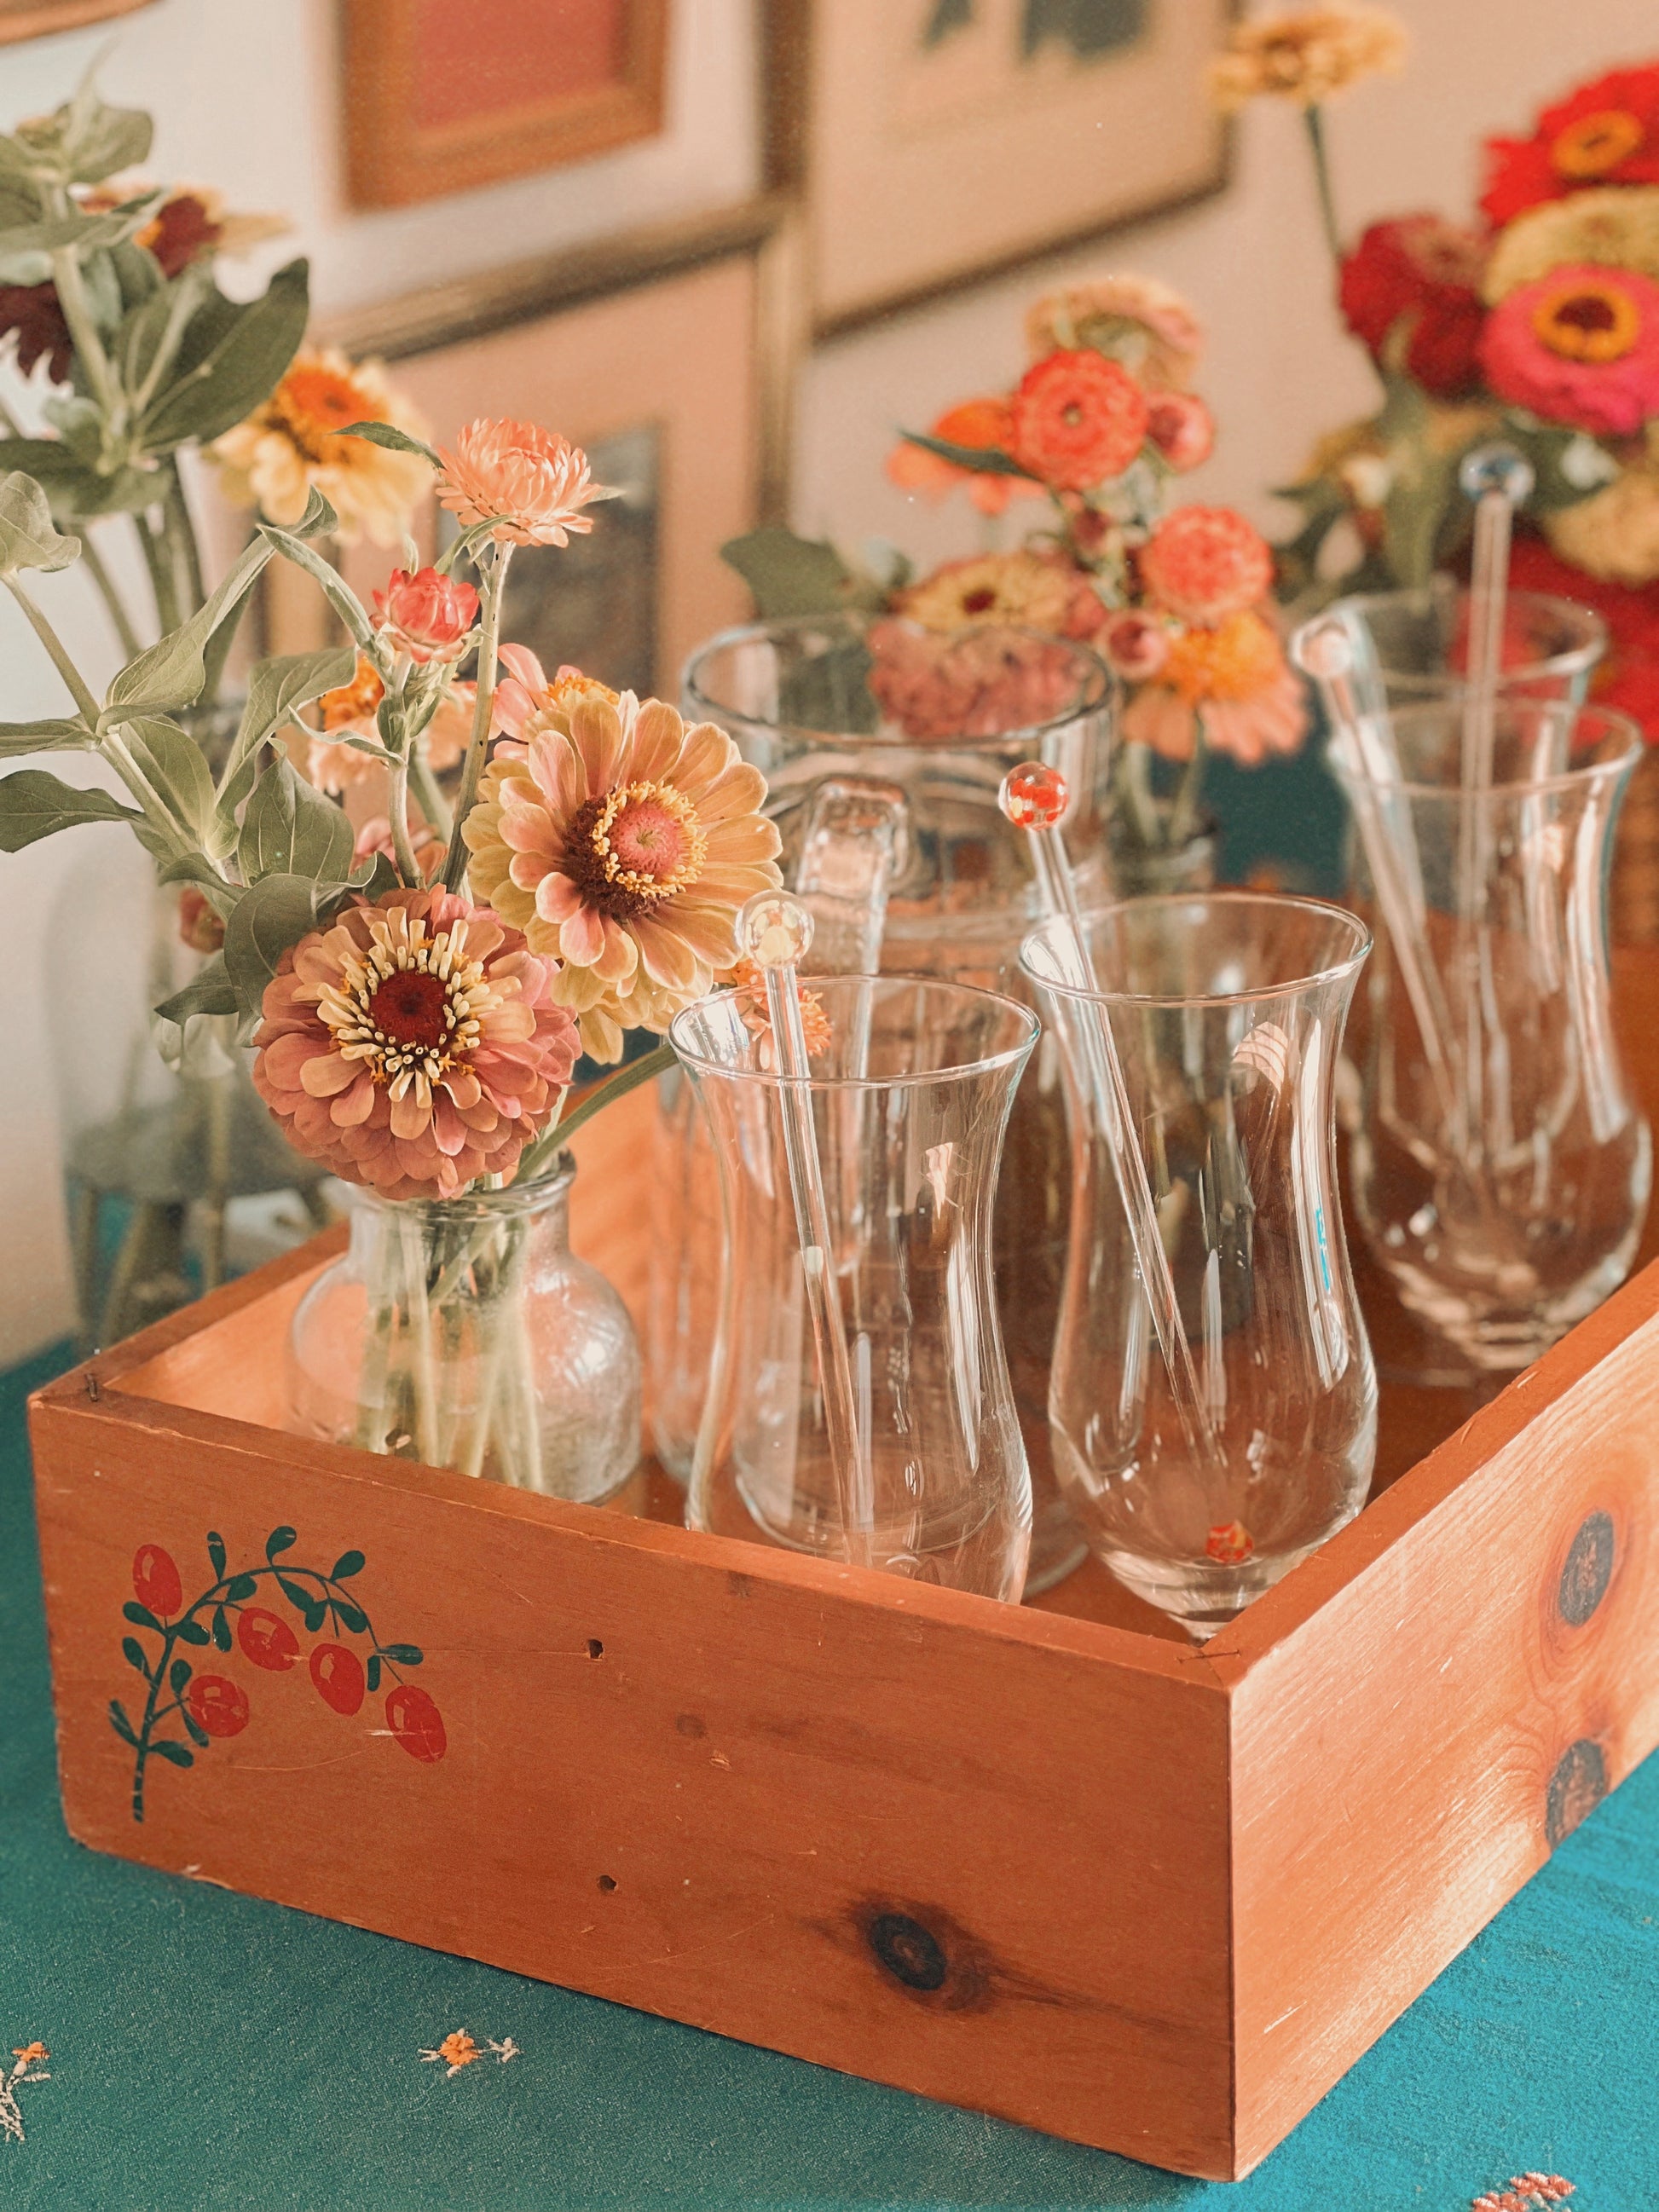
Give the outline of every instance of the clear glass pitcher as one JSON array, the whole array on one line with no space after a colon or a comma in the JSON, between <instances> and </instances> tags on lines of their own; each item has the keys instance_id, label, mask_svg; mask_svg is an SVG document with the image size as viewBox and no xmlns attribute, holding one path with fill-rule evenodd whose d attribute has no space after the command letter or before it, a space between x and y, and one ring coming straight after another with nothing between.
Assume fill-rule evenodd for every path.
<instances>
[{"instance_id":1,"label":"clear glass pitcher","mask_svg":"<svg viewBox=\"0 0 1659 2212\"><path fill-rule=\"evenodd\" d=\"M693 656L684 678L687 715L719 723L769 779L768 810L782 831L784 876L815 915L812 971L917 973L1029 997L1018 968L1018 944L1041 913L1025 840L1004 820L996 801L1003 775L1021 759L1040 757L1063 770L1074 797L1065 834L1085 904L1110 895L1105 834L1115 679L1096 655L1077 644L1021 630L990 628L946 636L896 620L847 616L757 625L722 634ZM1045 1589L1079 1563L1085 1547L1054 1484L1046 1412L1048 1375L1064 1266L1068 1170L1057 1055L1042 1045L1016 1100L996 1222L998 1300L1036 1499L1030 1589ZM683 1481L689 1473L708 1372L720 1263L713 1156L684 1078L672 1073L661 1084L653 1180L664 1211L653 1257L647 1345L652 1427L659 1458Z\"/></svg>"},{"instance_id":2,"label":"clear glass pitcher","mask_svg":"<svg viewBox=\"0 0 1659 2212\"><path fill-rule=\"evenodd\" d=\"M778 1073L767 1034L737 993L717 993L675 1018L670 1037L707 1111L718 1164L731 1263L723 1271L711 1373L687 1498L689 1525L834 1559L861 1558L879 1570L1013 1601L1022 1595L1031 1528L1028 1463L1003 1350L991 1260L992 1218L1002 1142L1013 1097L1039 1032L1030 1010L1002 996L918 978L835 977L814 980L829 1032L805 1081ZM788 1171L783 1118L789 1091L807 1090L829 1218L829 1276L846 1331L864 1503L863 1528L849 1538L830 1449Z\"/></svg>"},{"instance_id":3,"label":"clear glass pitcher","mask_svg":"<svg viewBox=\"0 0 1659 2212\"><path fill-rule=\"evenodd\" d=\"M1357 807L1370 805L1398 884L1354 1025L1362 1109L1352 1152L1354 1209L1362 1235L1405 1304L1470 1374L1501 1374L1528 1364L1623 1280L1636 1250L1650 1188L1650 1136L1625 1078L1612 1020L1604 895L1618 807L1643 746L1636 726L1618 714L1503 694L1496 711L1492 786L1466 795L1462 784L1463 706L1455 699L1395 708L1389 719L1393 757L1376 750L1382 773L1362 780L1341 748L1332 764ZM1376 896L1364 853L1358 854L1357 903L1368 907Z\"/></svg>"},{"instance_id":4,"label":"clear glass pitcher","mask_svg":"<svg viewBox=\"0 0 1659 2212\"><path fill-rule=\"evenodd\" d=\"M1049 1399L1057 1468L1097 1556L1124 1584L1206 1638L1358 1512L1369 1485L1375 1450L1377 1385L1343 1242L1334 1148L1334 1075L1345 1018L1370 937L1354 916L1315 901L1235 892L1135 898L1085 923L1091 975L1082 975L1067 924L1050 923L1028 939L1023 957L1063 1048L1075 1160L1071 1243ZM1097 1071L1103 1066L1102 1023L1115 1045L1128 1099L1130 1145L1152 1195L1214 1453L1199 1449L1170 1389L1139 1277Z\"/></svg>"}]
</instances>

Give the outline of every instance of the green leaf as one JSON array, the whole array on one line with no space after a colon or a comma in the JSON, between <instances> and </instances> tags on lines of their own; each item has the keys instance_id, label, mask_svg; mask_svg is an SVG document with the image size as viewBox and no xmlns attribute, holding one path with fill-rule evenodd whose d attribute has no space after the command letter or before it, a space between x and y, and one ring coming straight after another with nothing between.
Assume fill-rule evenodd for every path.
<instances>
[{"instance_id":1,"label":"green leaf","mask_svg":"<svg viewBox=\"0 0 1659 2212\"><path fill-rule=\"evenodd\" d=\"M270 760L259 775L246 810L236 853L243 881L252 886L273 875L303 878L311 883L344 881L353 865L354 832L344 811L299 775L284 757Z\"/></svg>"},{"instance_id":2,"label":"green leaf","mask_svg":"<svg viewBox=\"0 0 1659 2212\"><path fill-rule=\"evenodd\" d=\"M46 492L37 479L15 470L0 478L0 573L15 573L25 570L58 571L70 566L80 556L80 539L58 533L54 525Z\"/></svg>"},{"instance_id":3,"label":"green leaf","mask_svg":"<svg viewBox=\"0 0 1659 2212\"><path fill-rule=\"evenodd\" d=\"M135 1638L127 1637L122 1640L122 1652L127 1662L148 1680L151 1679L148 1656Z\"/></svg>"},{"instance_id":4,"label":"green leaf","mask_svg":"<svg viewBox=\"0 0 1659 2212\"><path fill-rule=\"evenodd\" d=\"M0 469L20 471L35 478L48 495L53 514L79 516L138 509L153 502L160 495L153 472L129 467L106 477L87 465L60 439L0 439Z\"/></svg>"},{"instance_id":5,"label":"green leaf","mask_svg":"<svg viewBox=\"0 0 1659 2212\"><path fill-rule=\"evenodd\" d=\"M130 1600L123 1606L123 1618L135 1625L164 1634L162 1624L157 1617L140 1603Z\"/></svg>"},{"instance_id":6,"label":"green leaf","mask_svg":"<svg viewBox=\"0 0 1659 2212\"><path fill-rule=\"evenodd\" d=\"M317 919L319 885L311 879L289 874L273 874L251 886L228 921L223 959L242 1011L251 1016L259 1012L264 992L274 975L283 954L313 928Z\"/></svg>"},{"instance_id":7,"label":"green leaf","mask_svg":"<svg viewBox=\"0 0 1659 2212\"><path fill-rule=\"evenodd\" d=\"M385 421L368 421L347 425L337 434L359 437L385 448L416 454L425 459L435 469L441 469L443 465L439 455L433 448Z\"/></svg>"},{"instance_id":8,"label":"green leaf","mask_svg":"<svg viewBox=\"0 0 1659 2212\"><path fill-rule=\"evenodd\" d=\"M353 1549L344 1553L335 1562L330 1578L337 1581L348 1579L362 1571L366 1563L362 1552Z\"/></svg>"},{"instance_id":9,"label":"green leaf","mask_svg":"<svg viewBox=\"0 0 1659 2212\"><path fill-rule=\"evenodd\" d=\"M180 1717L187 1731L195 1743L202 1748L207 1748L210 1741L208 1735L186 1706L180 1709Z\"/></svg>"},{"instance_id":10,"label":"green leaf","mask_svg":"<svg viewBox=\"0 0 1659 2212\"><path fill-rule=\"evenodd\" d=\"M182 1658L175 1658L168 1670L168 1685L175 1697L180 1695L191 1678L193 1670L189 1662Z\"/></svg>"},{"instance_id":11,"label":"green leaf","mask_svg":"<svg viewBox=\"0 0 1659 2212\"><path fill-rule=\"evenodd\" d=\"M142 822L142 817L120 805L104 790L78 789L43 770L19 770L0 780L0 850L14 853L65 828L94 821Z\"/></svg>"},{"instance_id":12,"label":"green leaf","mask_svg":"<svg viewBox=\"0 0 1659 2212\"><path fill-rule=\"evenodd\" d=\"M293 1527L283 1524L272 1532L268 1539L265 1549L268 1561L274 1559L277 1553L290 1549L297 1540L297 1532Z\"/></svg>"},{"instance_id":13,"label":"green leaf","mask_svg":"<svg viewBox=\"0 0 1659 2212\"><path fill-rule=\"evenodd\" d=\"M198 886L222 916L228 917L246 891L241 884L227 882L202 852L191 852L174 855L158 872L158 880L164 884L189 883Z\"/></svg>"},{"instance_id":14,"label":"green leaf","mask_svg":"<svg viewBox=\"0 0 1659 2212\"><path fill-rule=\"evenodd\" d=\"M223 1539L217 1531L210 1530L207 1532L206 1541L211 1564L216 1576L221 1578L224 1577L227 1561L227 1554Z\"/></svg>"},{"instance_id":15,"label":"green leaf","mask_svg":"<svg viewBox=\"0 0 1659 2212\"><path fill-rule=\"evenodd\" d=\"M200 838L214 813L215 796L212 780L199 744L174 723L160 719L141 718L127 725L129 747L146 776L187 831Z\"/></svg>"},{"instance_id":16,"label":"green leaf","mask_svg":"<svg viewBox=\"0 0 1659 2212\"><path fill-rule=\"evenodd\" d=\"M87 749L93 741L85 726L76 720L42 720L36 722L0 723L0 758L17 757L47 750Z\"/></svg>"},{"instance_id":17,"label":"green leaf","mask_svg":"<svg viewBox=\"0 0 1659 2212\"><path fill-rule=\"evenodd\" d=\"M366 1614L359 1609L341 1601L334 1601L334 1610L341 1624L349 1633L361 1634L367 1631L368 1622Z\"/></svg>"},{"instance_id":18,"label":"green leaf","mask_svg":"<svg viewBox=\"0 0 1659 2212\"><path fill-rule=\"evenodd\" d=\"M177 1631L179 1639L194 1646L206 1646L210 1641L209 1631L198 1621L189 1617L179 1621Z\"/></svg>"},{"instance_id":19,"label":"green leaf","mask_svg":"<svg viewBox=\"0 0 1659 2212\"><path fill-rule=\"evenodd\" d=\"M124 721L135 714L191 704L199 696L205 682L204 648L229 612L244 600L252 581L270 558L270 548L257 540L250 544L203 608L181 626L136 658L117 674L107 693L100 727Z\"/></svg>"},{"instance_id":20,"label":"green leaf","mask_svg":"<svg viewBox=\"0 0 1659 2212\"><path fill-rule=\"evenodd\" d=\"M15 141L0 138L0 234L38 222L43 210L38 191L31 180L13 168L10 150L15 148Z\"/></svg>"},{"instance_id":21,"label":"green leaf","mask_svg":"<svg viewBox=\"0 0 1659 2212\"><path fill-rule=\"evenodd\" d=\"M194 1765L194 1754L184 1746L170 1741L155 1741L149 1747L150 1752L178 1767L187 1768Z\"/></svg>"},{"instance_id":22,"label":"green leaf","mask_svg":"<svg viewBox=\"0 0 1659 2212\"><path fill-rule=\"evenodd\" d=\"M145 450L164 453L188 440L207 442L234 427L270 395L289 366L304 335L308 313L308 264L302 258L277 271L263 298L244 306L231 303L215 288L185 329L173 369L139 428Z\"/></svg>"},{"instance_id":23,"label":"green leaf","mask_svg":"<svg viewBox=\"0 0 1659 2212\"><path fill-rule=\"evenodd\" d=\"M112 1699L108 1707L109 1717L115 1731L128 1745L135 1749L138 1748L138 1737L120 1701Z\"/></svg>"},{"instance_id":24,"label":"green leaf","mask_svg":"<svg viewBox=\"0 0 1659 2212\"><path fill-rule=\"evenodd\" d=\"M367 1688L371 1694L379 1691L381 1674L381 1659L377 1654L370 1656L367 1667Z\"/></svg>"},{"instance_id":25,"label":"green leaf","mask_svg":"<svg viewBox=\"0 0 1659 2212\"><path fill-rule=\"evenodd\" d=\"M360 647L372 653L375 641L369 617L335 568L304 542L299 534L268 523L260 523L260 533L269 544L313 577L325 592Z\"/></svg>"},{"instance_id":26,"label":"green leaf","mask_svg":"<svg viewBox=\"0 0 1659 2212\"><path fill-rule=\"evenodd\" d=\"M900 432L902 441L927 451L968 471L1020 478L1029 483L1036 481L1004 451L992 447L965 447L921 434Z\"/></svg>"},{"instance_id":27,"label":"green leaf","mask_svg":"<svg viewBox=\"0 0 1659 2212\"><path fill-rule=\"evenodd\" d=\"M79 256L99 247L112 246L131 236L149 218L163 197L159 188L125 202L107 211L49 218L0 232L0 265L9 266L26 255L72 250Z\"/></svg>"},{"instance_id":28,"label":"green leaf","mask_svg":"<svg viewBox=\"0 0 1659 2212\"><path fill-rule=\"evenodd\" d=\"M720 557L743 577L753 595L758 617L767 620L825 613L853 605L858 580L833 544L805 539L780 526L769 526L726 541L720 549Z\"/></svg>"},{"instance_id":29,"label":"green leaf","mask_svg":"<svg viewBox=\"0 0 1659 2212\"><path fill-rule=\"evenodd\" d=\"M157 1017L181 1027L194 1016L232 1016L240 1012L240 1002L226 971L222 953L211 956L191 982L155 1007Z\"/></svg>"},{"instance_id":30,"label":"green leaf","mask_svg":"<svg viewBox=\"0 0 1659 2212\"><path fill-rule=\"evenodd\" d=\"M105 103L97 91L95 79L100 57L86 70L70 100L61 106L52 119L57 147L71 182L96 183L118 172L145 161L150 150L154 126L147 112L117 108Z\"/></svg>"},{"instance_id":31,"label":"green leaf","mask_svg":"<svg viewBox=\"0 0 1659 2212\"><path fill-rule=\"evenodd\" d=\"M232 1635L225 1607L222 1605L216 1608L213 1617L211 1632L214 1644L221 1652L228 1653L232 1648Z\"/></svg>"},{"instance_id":32,"label":"green leaf","mask_svg":"<svg viewBox=\"0 0 1659 2212\"><path fill-rule=\"evenodd\" d=\"M190 319L190 302L210 281L202 263L190 264L172 283L161 283L153 258L141 249L120 247L118 253L133 253L138 263L148 265L155 279L123 317L110 349L119 364L123 384L128 392L137 394L155 369L157 358L164 345L176 352Z\"/></svg>"},{"instance_id":33,"label":"green leaf","mask_svg":"<svg viewBox=\"0 0 1659 2212\"><path fill-rule=\"evenodd\" d=\"M423 1652L420 1647L406 1644L394 1644L380 1646L381 1656L388 1661L404 1665L417 1665L423 1662Z\"/></svg>"},{"instance_id":34,"label":"green leaf","mask_svg":"<svg viewBox=\"0 0 1659 2212\"><path fill-rule=\"evenodd\" d=\"M356 664L356 647L349 643L307 653L272 657L257 664L250 674L246 705L219 785L218 819L208 847L222 855L236 844L235 812L251 787L256 751L299 708L351 680Z\"/></svg>"},{"instance_id":35,"label":"green leaf","mask_svg":"<svg viewBox=\"0 0 1659 2212\"><path fill-rule=\"evenodd\" d=\"M256 1595L258 1585L256 1575L245 1573L232 1579L228 1587L227 1596L229 1601L241 1601Z\"/></svg>"}]
</instances>

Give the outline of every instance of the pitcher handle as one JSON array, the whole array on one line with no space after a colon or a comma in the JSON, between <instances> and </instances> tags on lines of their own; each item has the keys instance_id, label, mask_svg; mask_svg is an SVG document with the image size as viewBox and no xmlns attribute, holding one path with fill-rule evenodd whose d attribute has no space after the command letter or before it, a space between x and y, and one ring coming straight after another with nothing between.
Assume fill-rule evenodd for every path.
<instances>
[{"instance_id":1,"label":"pitcher handle","mask_svg":"<svg viewBox=\"0 0 1659 2212\"><path fill-rule=\"evenodd\" d=\"M811 974L876 974L878 970L888 896L904 861L908 834L907 800L901 787L878 779L828 777L816 788L808 811L796 873L795 891L814 916L815 937L803 969Z\"/></svg>"}]
</instances>

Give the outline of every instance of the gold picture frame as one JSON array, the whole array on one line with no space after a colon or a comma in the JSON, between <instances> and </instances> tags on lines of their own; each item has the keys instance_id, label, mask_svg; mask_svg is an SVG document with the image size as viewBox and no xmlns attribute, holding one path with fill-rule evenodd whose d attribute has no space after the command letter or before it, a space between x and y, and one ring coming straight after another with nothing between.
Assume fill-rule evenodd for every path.
<instances>
[{"instance_id":1,"label":"gold picture frame","mask_svg":"<svg viewBox=\"0 0 1659 2212\"><path fill-rule=\"evenodd\" d=\"M0 0L0 46L78 28L152 5L151 0Z\"/></svg>"}]
</instances>

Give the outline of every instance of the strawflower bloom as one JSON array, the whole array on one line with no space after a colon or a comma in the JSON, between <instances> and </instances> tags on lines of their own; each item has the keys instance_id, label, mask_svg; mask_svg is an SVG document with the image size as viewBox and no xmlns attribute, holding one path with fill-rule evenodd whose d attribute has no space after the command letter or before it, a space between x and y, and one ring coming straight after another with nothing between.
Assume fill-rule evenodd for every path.
<instances>
[{"instance_id":1,"label":"strawflower bloom","mask_svg":"<svg viewBox=\"0 0 1659 2212\"><path fill-rule=\"evenodd\" d=\"M479 610L479 595L472 586L428 566L412 574L401 568L393 571L385 591L374 592L374 624L392 647L418 663L459 659Z\"/></svg>"},{"instance_id":2,"label":"strawflower bloom","mask_svg":"<svg viewBox=\"0 0 1659 2212\"><path fill-rule=\"evenodd\" d=\"M1216 433L1213 420L1206 404L1192 393L1162 392L1149 394L1147 437L1166 465L1176 473L1183 473L1200 465L1212 452Z\"/></svg>"},{"instance_id":3,"label":"strawflower bloom","mask_svg":"<svg viewBox=\"0 0 1659 2212\"><path fill-rule=\"evenodd\" d=\"M1172 638L1159 679L1139 689L1124 712L1123 736L1174 760L1188 761L1194 751L1200 726L1209 746L1250 767L1269 756L1298 750L1305 733L1305 702L1302 686L1286 662L1277 636L1265 618L1253 611L1231 615L1214 629L1192 628Z\"/></svg>"},{"instance_id":4,"label":"strawflower bloom","mask_svg":"<svg viewBox=\"0 0 1659 2212\"><path fill-rule=\"evenodd\" d=\"M1099 637L1097 647L1115 672L1129 683L1139 684L1157 677L1169 658L1170 629L1155 617L1139 610L1125 609L1109 615Z\"/></svg>"},{"instance_id":5,"label":"strawflower bloom","mask_svg":"<svg viewBox=\"0 0 1659 2212\"><path fill-rule=\"evenodd\" d=\"M532 951L555 955L564 963L553 986L558 1000L580 1015L585 1048L599 1059L616 1058L625 1027L661 1028L736 961L735 915L750 896L777 883L778 830L759 811L767 788L759 770L743 762L731 738L710 723L686 726L672 705L626 694L614 700L595 690L569 700L556 696L520 720L510 750L500 750L484 774L477 802L462 826L474 890L525 935Z\"/></svg>"},{"instance_id":6,"label":"strawflower bloom","mask_svg":"<svg viewBox=\"0 0 1659 2212\"><path fill-rule=\"evenodd\" d=\"M1212 625L1229 615L1255 605L1267 596L1273 581L1273 553L1258 531L1232 508L1191 506L1173 510L1159 522L1139 556L1140 574L1148 590L1164 608L1189 622Z\"/></svg>"},{"instance_id":7,"label":"strawflower bloom","mask_svg":"<svg viewBox=\"0 0 1659 2212\"><path fill-rule=\"evenodd\" d=\"M578 1054L574 1023L550 998L553 969L495 915L438 887L390 891L373 903L356 902L284 955L264 994L253 1066L253 1083L296 1150L345 1179L392 1199L451 1197L485 1174L512 1179L522 1151L553 1119Z\"/></svg>"},{"instance_id":8,"label":"strawflower bloom","mask_svg":"<svg viewBox=\"0 0 1659 2212\"><path fill-rule=\"evenodd\" d=\"M1391 335L1403 319L1407 324L1403 365L1414 380L1436 396L1455 398L1480 386L1477 347L1486 313L1480 289L1487 247L1483 235L1426 213L1379 222L1368 228L1342 264L1338 298L1347 325L1380 363Z\"/></svg>"},{"instance_id":9,"label":"strawflower bloom","mask_svg":"<svg viewBox=\"0 0 1659 2212\"><path fill-rule=\"evenodd\" d=\"M977 626L1000 625L1021 627L1079 639L1090 637L1100 626L1105 610L1084 576L1062 558L1024 549L951 561L898 597L896 611L930 631L951 632Z\"/></svg>"},{"instance_id":10,"label":"strawflower bloom","mask_svg":"<svg viewBox=\"0 0 1659 2212\"><path fill-rule=\"evenodd\" d=\"M1148 411L1146 396L1123 365L1091 350L1070 349L1050 354L1027 370L1012 401L1012 455L1018 465L1057 490L1085 491L1121 474L1137 457L1146 439Z\"/></svg>"},{"instance_id":11,"label":"strawflower bloom","mask_svg":"<svg viewBox=\"0 0 1659 2212\"><path fill-rule=\"evenodd\" d=\"M1532 136L1522 139L1495 137L1486 142L1487 179L1480 204L1493 223L1501 226L1541 202L1559 198L1589 185L1632 185L1659 183L1659 65L1611 71L1540 112Z\"/></svg>"},{"instance_id":12,"label":"strawflower bloom","mask_svg":"<svg viewBox=\"0 0 1659 2212\"><path fill-rule=\"evenodd\" d=\"M592 503L619 495L592 482L586 454L561 436L526 422L477 418L458 433L453 447L439 448L442 468L437 484L439 499L467 527L500 518L493 538L516 545L567 545L570 535L591 532L593 519L583 510Z\"/></svg>"},{"instance_id":13,"label":"strawflower bloom","mask_svg":"<svg viewBox=\"0 0 1659 2212\"><path fill-rule=\"evenodd\" d=\"M1127 272L1077 284L1043 297L1028 312L1024 332L1034 360L1060 350L1093 349L1119 361L1147 391L1185 390L1195 372L1203 346L1203 329L1192 308L1179 293L1156 279Z\"/></svg>"},{"instance_id":14,"label":"strawflower bloom","mask_svg":"<svg viewBox=\"0 0 1659 2212\"><path fill-rule=\"evenodd\" d=\"M1659 283L1631 272L1586 264L1559 269L1512 292L1491 312L1481 338L1480 360L1492 391L1499 398L1550 419L1613 436L1635 434L1659 409Z\"/></svg>"},{"instance_id":15,"label":"strawflower bloom","mask_svg":"<svg viewBox=\"0 0 1659 2212\"><path fill-rule=\"evenodd\" d=\"M1515 219L1499 234L1484 275L1482 291L1488 302L1498 302L1516 289L1565 264L1604 264L1659 279L1659 185L1587 188L1563 199L1545 202Z\"/></svg>"},{"instance_id":16,"label":"strawflower bloom","mask_svg":"<svg viewBox=\"0 0 1659 2212\"><path fill-rule=\"evenodd\" d=\"M1043 495L1043 487L1029 478L971 470L907 441L896 447L886 458L885 471L890 481L900 489L938 501L962 486L981 514L1000 514L1016 498ZM929 435L962 448L1007 453L1012 435L1012 410L1006 398L988 398L967 401L948 410L931 424Z\"/></svg>"},{"instance_id":17,"label":"strawflower bloom","mask_svg":"<svg viewBox=\"0 0 1659 2212\"><path fill-rule=\"evenodd\" d=\"M1371 74L1398 71L1406 58L1408 40L1400 18L1381 7L1324 7L1279 12L1249 20L1234 27L1226 53L1212 65L1210 84L1213 103L1224 112L1237 110L1255 96L1285 97L1304 107L1316 106Z\"/></svg>"},{"instance_id":18,"label":"strawflower bloom","mask_svg":"<svg viewBox=\"0 0 1659 2212\"><path fill-rule=\"evenodd\" d=\"M384 421L413 436L424 436L425 423L391 386L378 362L351 363L337 349L307 349L298 355L273 393L243 422L207 447L208 457L220 466L223 491L233 505L258 507L270 521L289 527L301 520L313 484L330 501L339 518L338 537L348 544L367 536L377 545L397 545L428 486L430 471L420 456L384 448L364 439L337 434L356 421Z\"/></svg>"}]
</instances>

